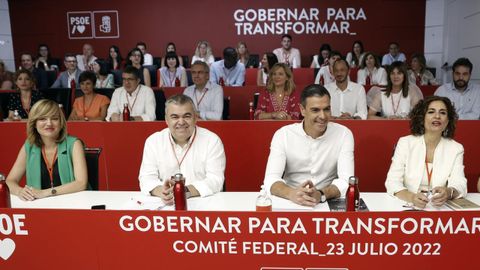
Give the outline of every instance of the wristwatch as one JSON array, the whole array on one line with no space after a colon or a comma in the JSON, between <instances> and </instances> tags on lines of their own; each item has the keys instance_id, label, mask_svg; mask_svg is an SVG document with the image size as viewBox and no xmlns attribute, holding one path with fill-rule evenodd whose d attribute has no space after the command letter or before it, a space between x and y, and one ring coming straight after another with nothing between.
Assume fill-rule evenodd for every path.
<instances>
[{"instance_id":1,"label":"wristwatch","mask_svg":"<svg viewBox=\"0 0 480 270\"><path fill-rule=\"evenodd\" d=\"M320 189L321 190L317 190L319 191L321 196L320 197L320 203L323 203L327 201L327 199L325 193Z\"/></svg>"},{"instance_id":2,"label":"wristwatch","mask_svg":"<svg viewBox=\"0 0 480 270\"><path fill-rule=\"evenodd\" d=\"M56 195L57 191L55 188L52 188L51 190L51 194L52 196Z\"/></svg>"}]
</instances>

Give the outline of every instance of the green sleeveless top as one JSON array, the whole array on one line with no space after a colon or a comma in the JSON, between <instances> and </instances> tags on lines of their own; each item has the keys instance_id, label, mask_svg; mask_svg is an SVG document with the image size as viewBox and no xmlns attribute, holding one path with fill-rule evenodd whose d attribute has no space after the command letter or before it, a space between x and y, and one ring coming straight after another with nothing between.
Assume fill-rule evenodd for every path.
<instances>
[{"instance_id":1,"label":"green sleeveless top","mask_svg":"<svg viewBox=\"0 0 480 270\"><path fill-rule=\"evenodd\" d=\"M62 142L58 144L58 154L57 152L59 174L61 181L62 185L74 181L74 173L73 168L72 157L74 142L79 139L75 137L67 135L66 139ZM40 147L31 144L27 141L25 142L26 158L26 181L27 185L31 186L37 189L41 189L41 167L42 151Z\"/></svg>"}]
</instances>

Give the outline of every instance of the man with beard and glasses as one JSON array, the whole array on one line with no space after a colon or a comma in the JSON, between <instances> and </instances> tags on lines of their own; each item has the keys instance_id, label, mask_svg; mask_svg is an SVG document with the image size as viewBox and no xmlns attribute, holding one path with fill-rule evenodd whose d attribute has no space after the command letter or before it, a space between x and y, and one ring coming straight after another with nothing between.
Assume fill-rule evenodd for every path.
<instances>
[{"instance_id":1,"label":"man with beard and glasses","mask_svg":"<svg viewBox=\"0 0 480 270\"><path fill-rule=\"evenodd\" d=\"M211 69L210 76L210 82L223 86L242 86L244 82L245 78L245 66L238 62L238 55L235 49L231 47L224 48L223 55L224 59L213 63L210 68Z\"/></svg>"},{"instance_id":2,"label":"man with beard and glasses","mask_svg":"<svg viewBox=\"0 0 480 270\"><path fill-rule=\"evenodd\" d=\"M354 174L354 141L352 132L346 127L337 123L329 122L331 115L329 91L320 85L313 84L306 87L301 94L300 106L301 112L304 118L302 122L285 126L276 131L271 141L270 152L267 164L264 181L264 189L271 194L287 199L297 204L307 206L314 206L319 203L324 203L328 199L344 197L348 186L348 178Z\"/></svg>"},{"instance_id":3,"label":"man with beard and glasses","mask_svg":"<svg viewBox=\"0 0 480 270\"><path fill-rule=\"evenodd\" d=\"M224 149L221 139L214 133L204 128L196 126L198 116L195 111L195 107L191 98L185 95L174 95L165 102L165 120L168 127L153 134L146 140L139 174L140 188L143 193L160 197L165 204L173 204L174 200L172 192L174 181L170 178L178 173L184 174L187 197L201 196L205 197L221 191L224 181L224 172L226 164Z\"/></svg>"},{"instance_id":4,"label":"man with beard and glasses","mask_svg":"<svg viewBox=\"0 0 480 270\"><path fill-rule=\"evenodd\" d=\"M333 118L342 119L361 119L365 120L367 116L366 91L362 85L349 81L348 77L349 71L349 67L348 62L342 59L336 60L333 65L333 72L335 77L335 81L324 86L329 91L331 98L331 114Z\"/></svg>"},{"instance_id":5,"label":"man with beard and glasses","mask_svg":"<svg viewBox=\"0 0 480 270\"><path fill-rule=\"evenodd\" d=\"M459 117L459 119L468 120L478 120L480 117L480 85L469 82L473 68L472 64L468 58L458 58L453 65L453 83L448 83L443 85L437 89L434 95L447 97L452 101Z\"/></svg>"}]
</instances>

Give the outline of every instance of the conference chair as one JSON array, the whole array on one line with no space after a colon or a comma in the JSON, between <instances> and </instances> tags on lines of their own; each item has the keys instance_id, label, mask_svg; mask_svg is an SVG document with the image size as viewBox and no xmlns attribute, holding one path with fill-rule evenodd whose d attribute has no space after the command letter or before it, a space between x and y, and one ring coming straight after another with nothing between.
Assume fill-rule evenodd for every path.
<instances>
[{"instance_id":1,"label":"conference chair","mask_svg":"<svg viewBox=\"0 0 480 270\"><path fill-rule=\"evenodd\" d=\"M44 89L39 90L43 95L46 99L49 99L63 105L63 107L65 114L65 118L69 116L72 109L72 90L69 88L48 88Z\"/></svg>"},{"instance_id":2,"label":"conference chair","mask_svg":"<svg viewBox=\"0 0 480 270\"><path fill-rule=\"evenodd\" d=\"M16 92L12 90L2 91L4 90L0 91L0 121L1 121L6 118L8 118L8 107L7 109L9 98L10 100L10 96L13 92L14 93Z\"/></svg>"},{"instance_id":3,"label":"conference chair","mask_svg":"<svg viewBox=\"0 0 480 270\"><path fill-rule=\"evenodd\" d=\"M230 96L226 96L228 97L224 97L223 103L223 107L222 118L224 120L230 120Z\"/></svg>"},{"instance_id":4,"label":"conference chair","mask_svg":"<svg viewBox=\"0 0 480 270\"><path fill-rule=\"evenodd\" d=\"M191 67L189 59L189 56L183 55L181 56L179 57L181 57L183 62L183 66L185 69L189 69Z\"/></svg>"},{"instance_id":5,"label":"conference chair","mask_svg":"<svg viewBox=\"0 0 480 270\"><path fill-rule=\"evenodd\" d=\"M102 150L102 148L85 148L85 156L87 164L88 178L88 182L91 189L92 190L98 190L99 188L99 157Z\"/></svg>"},{"instance_id":6,"label":"conference chair","mask_svg":"<svg viewBox=\"0 0 480 270\"><path fill-rule=\"evenodd\" d=\"M49 70L51 71L46 71L47 77L47 83L49 87L52 86L57 78L58 75L56 70Z\"/></svg>"},{"instance_id":7,"label":"conference chair","mask_svg":"<svg viewBox=\"0 0 480 270\"><path fill-rule=\"evenodd\" d=\"M124 72L121 70L112 70L111 73L113 74L114 78L114 86L117 87L121 87L123 84L122 73Z\"/></svg>"},{"instance_id":8,"label":"conference chair","mask_svg":"<svg viewBox=\"0 0 480 270\"><path fill-rule=\"evenodd\" d=\"M164 121L165 119L165 105L166 99L165 94L163 90L159 89L160 90L154 90L154 94L156 103L156 111L155 109L156 116L156 120L159 121Z\"/></svg>"},{"instance_id":9,"label":"conference chair","mask_svg":"<svg viewBox=\"0 0 480 270\"><path fill-rule=\"evenodd\" d=\"M150 75L151 81L151 87L153 87L157 86L157 74L158 66L154 65L145 65L147 66L143 66L143 67L148 69Z\"/></svg>"},{"instance_id":10,"label":"conference chair","mask_svg":"<svg viewBox=\"0 0 480 270\"><path fill-rule=\"evenodd\" d=\"M153 65L156 65L157 67L161 67L161 63L162 59L161 57L153 57Z\"/></svg>"}]
</instances>

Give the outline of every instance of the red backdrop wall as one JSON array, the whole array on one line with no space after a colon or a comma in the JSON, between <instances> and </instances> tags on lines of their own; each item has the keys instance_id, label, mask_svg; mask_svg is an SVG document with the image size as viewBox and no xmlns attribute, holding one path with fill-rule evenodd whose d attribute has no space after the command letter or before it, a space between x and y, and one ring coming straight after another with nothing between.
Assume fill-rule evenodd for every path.
<instances>
[{"instance_id":1,"label":"red backdrop wall","mask_svg":"<svg viewBox=\"0 0 480 270\"><path fill-rule=\"evenodd\" d=\"M246 41L251 52L261 54L280 46L280 34L257 35L238 35L234 14L236 10L283 8L301 11L303 7L308 10L312 8L318 9L318 20L322 25L326 22L330 29L334 23L340 25L343 21L349 24L349 33L311 34L296 34L289 30L293 37L293 45L302 51L302 66L309 65L312 54L316 54L321 43L328 42L336 49L344 53L350 50L352 42L358 39L363 41L366 49L384 54L390 41L397 40L408 57L412 52L423 51L424 43L425 0L395 1L396 0L348 1L315 1L311 0L299 1L278 0L252 1L216 1L212 0L196 1L189 0L181 1L149 1L145 0L129 1L96 1L92 0L76 1L18 0L9 2L14 48L16 60L22 51L36 52L38 43L46 43L50 46L53 56L61 58L65 52L81 52L82 44L87 42L93 44L97 57L106 58L109 45L115 44L120 47L124 56L140 39L148 44L150 52L155 56L163 56L166 43L173 40L177 45L178 54L192 56L196 43L200 40L208 40L212 45L215 56L220 56L224 46L234 46L240 40ZM119 19L119 38L97 39L69 39L69 30L67 22L67 12L82 11L101 11L104 10L117 10ZM355 20L351 17L343 19L339 11L346 16L347 8L353 8L357 18L361 9L365 15ZM328 18L328 8L334 8L336 14Z\"/></svg>"}]
</instances>

